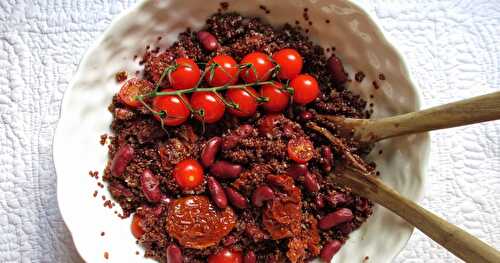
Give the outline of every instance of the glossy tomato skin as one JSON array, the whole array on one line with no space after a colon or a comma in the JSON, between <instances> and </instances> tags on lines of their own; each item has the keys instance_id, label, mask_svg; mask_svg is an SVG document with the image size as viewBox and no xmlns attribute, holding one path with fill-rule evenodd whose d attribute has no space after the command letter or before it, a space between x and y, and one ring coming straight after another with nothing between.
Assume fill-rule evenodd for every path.
<instances>
[{"instance_id":1,"label":"glossy tomato skin","mask_svg":"<svg viewBox=\"0 0 500 263\"><path fill-rule=\"evenodd\" d=\"M159 112L163 111L167 114L162 118L158 115L153 115L159 120L163 120L164 125L169 126L177 126L185 122L190 116L190 112L188 108L184 103L178 96L174 95L168 95L164 96L158 96L153 99L152 106L155 111ZM184 100L188 101L186 97L183 95ZM167 88L166 92L174 90L168 89Z\"/></svg>"},{"instance_id":2,"label":"glossy tomato skin","mask_svg":"<svg viewBox=\"0 0 500 263\"><path fill-rule=\"evenodd\" d=\"M293 101L298 104L303 105L307 104L315 100L319 96L320 92L319 86L317 80L313 77L307 74L301 74L293 79L290 83L290 87L294 89Z\"/></svg>"},{"instance_id":3,"label":"glossy tomato skin","mask_svg":"<svg viewBox=\"0 0 500 263\"><path fill-rule=\"evenodd\" d=\"M287 150L289 158L298 163L302 164L306 163L313 158L314 154L314 147L312 143L309 139L302 137L292 139L288 142L287 149Z\"/></svg>"},{"instance_id":4,"label":"glossy tomato skin","mask_svg":"<svg viewBox=\"0 0 500 263\"><path fill-rule=\"evenodd\" d=\"M278 79L284 79L289 80L294 78L300 74L303 66L303 58L295 49L291 49L287 48L288 49L283 49L277 52L273 56L273 60L280 66L280 70L278 74Z\"/></svg>"},{"instance_id":5,"label":"glossy tomato skin","mask_svg":"<svg viewBox=\"0 0 500 263\"><path fill-rule=\"evenodd\" d=\"M231 57L226 55L218 55L210 60L206 67L205 79L210 86L215 87L215 86L234 85L238 80L238 71L239 73L238 65L235 60ZM212 63L216 63L219 65L214 67L214 72L212 79L209 69L210 70Z\"/></svg>"},{"instance_id":6,"label":"glossy tomato skin","mask_svg":"<svg viewBox=\"0 0 500 263\"><path fill-rule=\"evenodd\" d=\"M184 190L192 189L198 186L203 182L204 174L203 168L199 162L193 159L187 159L180 162L175 166L173 174L176 181L179 186Z\"/></svg>"},{"instance_id":7,"label":"glossy tomato skin","mask_svg":"<svg viewBox=\"0 0 500 263\"><path fill-rule=\"evenodd\" d=\"M136 239L140 239L145 232L142 226L142 219L139 215L135 214L133 215L131 226L131 231L133 235Z\"/></svg>"},{"instance_id":8,"label":"glossy tomato skin","mask_svg":"<svg viewBox=\"0 0 500 263\"><path fill-rule=\"evenodd\" d=\"M252 52L244 57L240 62L240 65L244 66L247 65L252 65L255 71L251 68L247 68L243 69L240 73L240 77L247 83L253 83L259 81L266 81L270 78L274 65L268 55L260 52Z\"/></svg>"},{"instance_id":9,"label":"glossy tomato skin","mask_svg":"<svg viewBox=\"0 0 500 263\"><path fill-rule=\"evenodd\" d=\"M272 84L267 84L262 86L260 91L260 95L268 99L268 101L263 103L263 107L267 112L272 113L278 113L283 111L288 105L290 96L288 92L283 89L283 84L276 82Z\"/></svg>"},{"instance_id":10,"label":"glossy tomato skin","mask_svg":"<svg viewBox=\"0 0 500 263\"><path fill-rule=\"evenodd\" d=\"M118 94L120 101L131 107L138 108L143 104L139 101L134 96L143 95L149 92L153 91L153 85L150 81L134 78L132 78L124 83L121 88Z\"/></svg>"},{"instance_id":11,"label":"glossy tomato skin","mask_svg":"<svg viewBox=\"0 0 500 263\"><path fill-rule=\"evenodd\" d=\"M174 61L178 65L176 69L170 74L169 78L170 84L174 89L179 90L194 88L199 81L201 74L201 72L198 66L192 59L186 58L179 58Z\"/></svg>"},{"instance_id":12,"label":"glossy tomato skin","mask_svg":"<svg viewBox=\"0 0 500 263\"><path fill-rule=\"evenodd\" d=\"M199 114L195 114L195 117L199 120L209 124L214 123L221 119L223 117L225 109L225 105L221 100L215 93L211 92L207 92L203 91L204 92L194 92L191 97L191 105L194 110L198 110L203 109L204 113L204 116L200 116Z\"/></svg>"},{"instance_id":13,"label":"glossy tomato skin","mask_svg":"<svg viewBox=\"0 0 500 263\"><path fill-rule=\"evenodd\" d=\"M241 89L230 89L226 91L226 100L238 104L239 108L237 109L232 108L228 108L228 112L233 115L239 117L249 117L253 116L256 112L257 108L257 102L256 98L257 94L255 90L251 87L247 87L247 89L250 93L245 90Z\"/></svg>"},{"instance_id":14,"label":"glossy tomato skin","mask_svg":"<svg viewBox=\"0 0 500 263\"><path fill-rule=\"evenodd\" d=\"M242 253L240 251L233 249L223 248L223 249L216 253L208 257L208 263L242 263L243 261Z\"/></svg>"}]
</instances>

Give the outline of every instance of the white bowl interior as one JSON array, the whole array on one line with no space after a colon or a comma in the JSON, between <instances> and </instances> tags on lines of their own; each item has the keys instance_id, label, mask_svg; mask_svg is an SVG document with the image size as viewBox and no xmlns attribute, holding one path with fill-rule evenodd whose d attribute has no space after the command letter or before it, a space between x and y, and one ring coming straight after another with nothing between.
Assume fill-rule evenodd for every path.
<instances>
[{"instance_id":1,"label":"white bowl interior","mask_svg":"<svg viewBox=\"0 0 500 263\"><path fill-rule=\"evenodd\" d=\"M166 47L176 40L178 33L189 27L196 30L204 24L205 19L220 7L217 1L178 0L152 1L145 1L117 18L96 44L86 53L71 84L65 95L54 143L54 157L58 178L58 200L63 217L70 230L79 253L87 262L148 262L142 257L142 250L130 233L130 219L121 220L112 212L119 207L113 209L103 208L101 196L110 197L106 189L97 188L96 180L87 175L89 170L103 171L107 158L107 148L99 144L99 135L110 132L111 114L106 110L112 96L120 89L114 78L116 72L124 70L131 74L141 68L132 58L143 53L146 45ZM374 117L382 117L417 110L419 106L418 96L400 56L388 42L368 15L358 7L348 1L320 0L295 0L285 3L278 0L268 1L229 1L229 10L237 11L245 15L258 15L274 25L300 20L301 25L306 25L302 16L303 8L307 7L312 26L308 26L312 39L324 47L336 46L336 54L342 58L352 78L357 71L362 70L366 76L362 84L355 81L350 82L350 89L374 105ZM369 159L375 161L385 183L412 200L418 200L423 187L424 171L429 149L429 139L427 134L419 134L383 141L376 146ZM377 205L373 215L361 228L354 232L341 250L334 258L335 262L361 262L367 255L371 262L389 262L404 246L412 233L412 227L395 215ZM268 15L258 7L264 5L272 12ZM375 90L371 81L378 81L380 88ZM386 80L378 80L379 73L384 73ZM109 260L104 260L104 252L109 252ZM96 198L91 195L96 189L99 193ZM378 154L378 149L383 149L383 154ZM163 37L161 41L157 41L158 35ZM141 252L140 256L135 255L136 250ZM99 234L104 231L105 237Z\"/></svg>"}]
</instances>

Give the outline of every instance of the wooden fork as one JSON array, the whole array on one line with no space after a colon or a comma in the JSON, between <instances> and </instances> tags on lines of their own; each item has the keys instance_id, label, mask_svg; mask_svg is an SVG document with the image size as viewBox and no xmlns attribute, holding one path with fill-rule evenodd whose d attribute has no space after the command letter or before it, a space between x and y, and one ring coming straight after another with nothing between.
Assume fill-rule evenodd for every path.
<instances>
[{"instance_id":1,"label":"wooden fork","mask_svg":"<svg viewBox=\"0 0 500 263\"><path fill-rule=\"evenodd\" d=\"M348 187L355 193L365 197L385 207L402 218L458 257L467 262L479 262L496 263L500 262L500 252L458 227L448 222L420 206L416 203L402 196L397 192L386 185L371 172L367 168L367 164L358 156L350 152L340 139L336 137L324 128L320 127L314 123L308 123L308 127L321 134L328 139L339 152L343 153L343 157L348 165L341 167L336 167L335 172L329 175L329 179L336 184Z\"/></svg>"},{"instance_id":2,"label":"wooden fork","mask_svg":"<svg viewBox=\"0 0 500 263\"><path fill-rule=\"evenodd\" d=\"M489 94L447 104L420 111L408 113L400 115L377 119L361 119L347 118L330 115L317 115L318 118L328 120L334 122L339 130L340 134L344 134L350 136L362 143L372 143L387 138L408 134L460 126L476 123L500 119L500 92L495 92Z\"/></svg>"}]
</instances>

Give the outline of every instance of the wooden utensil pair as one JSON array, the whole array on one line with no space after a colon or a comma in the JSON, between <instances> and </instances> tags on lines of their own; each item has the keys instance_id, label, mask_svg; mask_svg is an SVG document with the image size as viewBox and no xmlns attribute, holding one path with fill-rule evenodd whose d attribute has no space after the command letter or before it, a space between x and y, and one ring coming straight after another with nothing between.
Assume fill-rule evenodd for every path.
<instances>
[{"instance_id":1,"label":"wooden utensil pair","mask_svg":"<svg viewBox=\"0 0 500 263\"><path fill-rule=\"evenodd\" d=\"M500 252L456 226L451 224L420 206L414 202L404 197L386 185L379 179L368 171L366 163L358 156L350 152L341 140L314 122L309 122L308 126L328 139L338 151L342 153L348 165L344 167L337 167L334 173L330 177L335 183L349 187L357 194L365 197L385 207L401 217L461 259L467 262L487 262L496 263L500 262ZM373 143L383 139L408 134L447 128L500 119L500 92L493 93L424 110L380 119L355 119L326 115L319 115L318 118L323 118L334 122L340 133L349 134L362 143Z\"/></svg>"}]
</instances>

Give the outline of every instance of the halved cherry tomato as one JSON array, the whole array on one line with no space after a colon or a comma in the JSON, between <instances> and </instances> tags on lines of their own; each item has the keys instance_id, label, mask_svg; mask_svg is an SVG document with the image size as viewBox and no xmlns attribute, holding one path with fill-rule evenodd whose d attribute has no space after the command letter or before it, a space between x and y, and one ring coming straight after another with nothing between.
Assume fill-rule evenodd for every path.
<instances>
[{"instance_id":1,"label":"halved cherry tomato","mask_svg":"<svg viewBox=\"0 0 500 263\"><path fill-rule=\"evenodd\" d=\"M303 74L296 77L290 82L290 87L294 88L294 93L293 98L294 102L298 104L303 105L307 104L315 100L319 96L320 92L319 86L317 80L313 77L307 74Z\"/></svg>"},{"instance_id":2,"label":"halved cherry tomato","mask_svg":"<svg viewBox=\"0 0 500 263\"><path fill-rule=\"evenodd\" d=\"M177 183L181 188L185 190L194 188L198 186L203 182L203 178L204 172L202 167L200 163L193 159L187 159L180 162L175 166L173 174L175 179Z\"/></svg>"},{"instance_id":3,"label":"halved cherry tomato","mask_svg":"<svg viewBox=\"0 0 500 263\"><path fill-rule=\"evenodd\" d=\"M306 163L313 158L314 152L314 147L312 143L309 139L302 137L292 139L288 142L287 149L287 150L289 158L298 163Z\"/></svg>"},{"instance_id":4,"label":"halved cherry tomato","mask_svg":"<svg viewBox=\"0 0 500 263\"><path fill-rule=\"evenodd\" d=\"M282 112L288 105L290 96L288 92L283 89L283 84L276 82L272 84L267 84L262 86L260 91L260 95L267 98L269 100L263 104L263 108L268 112L275 113Z\"/></svg>"},{"instance_id":5,"label":"halved cherry tomato","mask_svg":"<svg viewBox=\"0 0 500 263\"><path fill-rule=\"evenodd\" d=\"M186 58L179 58L175 60L175 61L178 66L174 71L170 73L170 77L169 78L170 84L173 88L177 90L188 89L195 87L198 82L200 78L201 72L198 66L192 59Z\"/></svg>"},{"instance_id":6,"label":"halved cherry tomato","mask_svg":"<svg viewBox=\"0 0 500 263\"><path fill-rule=\"evenodd\" d=\"M247 87L246 89L251 92L250 93L245 90L241 89L229 89L226 93L226 99L230 102L232 102L238 105L238 109L232 108L228 108L229 113L238 117L249 117L254 115L256 111L257 107L257 102L256 98L257 94L255 90L251 87Z\"/></svg>"},{"instance_id":7,"label":"halved cherry tomato","mask_svg":"<svg viewBox=\"0 0 500 263\"><path fill-rule=\"evenodd\" d=\"M154 110L158 112L164 112L167 114L161 118L158 114L154 116L159 120L163 120L163 123L168 126L177 126L183 123L189 118L190 112L188 108L184 103L178 96L174 95L166 95L164 96L158 96L153 99L152 105ZM163 91L174 91L170 89L167 89ZM184 100L187 101L187 98L183 95Z\"/></svg>"},{"instance_id":8,"label":"halved cherry tomato","mask_svg":"<svg viewBox=\"0 0 500 263\"><path fill-rule=\"evenodd\" d=\"M259 81L265 81L269 79L271 75L274 66L269 56L263 53L259 52L252 52L244 57L240 62L240 66L248 66L240 72L240 77L247 83L253 83Z\"/></svg>"},{"instance_id":9,"label":"halved cherry tomato","mask_svg":"<svg viewBox=\"0 0 500 263\"><path fill-rule=\"evenodd\" d=\"M278 74L278 79L292 79L300 74L303 64L303 60L301 55L294 49L286 48L288 49L283 49L275 53L273 56L274 61L280 66L280 70Z\"/></svg>"},{"instance_id":10,"label":"halved cherry tomato","mask_svg":"<svg viewBox=\"0 0 500 263\"><path fill-rule=\"evenodd\" d=\"M142 218L136 214L133 215L131 226L131 231L133 235L136 239L140 239L145 232L142 226Z\"/></svg>"},{"instance_id":11,"label":"halved cherry tomato","mask_svg":"<svg viewBox=\"0 0 500 263\"><path fill-rule=\"evenodd\" d=\"M195 117L199 120L209 124L214 123L221 119L223 117L225 109L225 105L221 100L215 93L211 92L207 92L203 91L204 92L194 92L191 97L191 105L194 110L203 110L203 116L198 115L200 114L195 114Z\"/></svg>"},{"instance_id":12,"label":"halved cherry tomato","mask_svg":"<svg viewBox=\"0 0 500 263\"><path fill-rule=\"evenodd\" d=\"M225 55L220 55L211 59L207 66L206 65L205 79L210 86L215 86L234 85L238 80L238 74L239 70L236 61L232 57ZM215 63L219 64L213 68L213 74L211 74L210 70L212 67L211 65Z\"/></svg>"},{"instance_id":13,"label":"halved cherry tomato","mask_svg":"<svg viewBox=\"0 0 500 263\"><path fill-rule=\"evenodd\" d=\"M118 94L119 100L131 107L136 108L140 107L142 105L140 101L134 98L139 95L143 95L153 90L153 84L146 80L139 79L133 78L123 84Z\"/></svg>"},{"instance_id":14,"label":"halved cherry tomato","mask_svg":"<svg viewBox=\"0 0 500 263\"><path fill-rule=\"evenodd\" d=\"M242 263L243 261L242 254L240 251L233 249L223 248L223 249L216 253L208 257L208 263Z\"/></svg>"}]
</instances>

